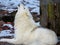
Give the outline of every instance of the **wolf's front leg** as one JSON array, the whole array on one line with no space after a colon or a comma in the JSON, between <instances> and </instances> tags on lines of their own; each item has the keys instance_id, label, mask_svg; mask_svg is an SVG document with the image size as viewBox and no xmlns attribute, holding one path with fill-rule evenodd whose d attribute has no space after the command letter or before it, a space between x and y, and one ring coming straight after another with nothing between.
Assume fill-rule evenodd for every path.
<instances>
[{"instance_id":1,"label":"wolf's front leg","mask_svg":"<svg viewBox=\"0 0 60 45\"><path fill-rule=\"evenodd\" d=\"M16 39L0 39L0 42L6 42L14 44L16 43Z\"/></svg>"}]
</instances>

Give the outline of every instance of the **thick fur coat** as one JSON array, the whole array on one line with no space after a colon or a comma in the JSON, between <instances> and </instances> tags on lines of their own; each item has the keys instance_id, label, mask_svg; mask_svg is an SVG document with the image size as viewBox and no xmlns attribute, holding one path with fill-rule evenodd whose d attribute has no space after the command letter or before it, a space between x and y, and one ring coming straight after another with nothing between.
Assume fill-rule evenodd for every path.
<instances>
[{"instance_id":1,"label":"thick fur coat","mask_svg":"<svg viewBox=\"0 0 60 45\"><path fill-rule=\"evenodd\" d=\"M19 6L18 11L16 14L14 23L15 25L14 24L15 30L15 37L12 39L1 39L0 41L7 42L15 44L19 44L30 45L56 45L58 41L57 37L54 31L50 30L51 29L41 28L43 27L38 28L34 21L32 16L29 11L28 8L27 9L24 5L20 4L20 8Z\"/></svg>"}]
</instances>

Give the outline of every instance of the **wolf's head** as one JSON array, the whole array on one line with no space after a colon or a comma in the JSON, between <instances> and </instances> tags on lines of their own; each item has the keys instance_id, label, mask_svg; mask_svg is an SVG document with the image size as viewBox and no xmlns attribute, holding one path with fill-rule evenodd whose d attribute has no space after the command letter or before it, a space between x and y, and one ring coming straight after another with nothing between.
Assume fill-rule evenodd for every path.
<instances>
[{"instance_id":1,"label":"wolf's head","mask_svg":"<svg viewBox=\"0 0 60 45\"><path fill-rule=\"evenodd\" d=\"M18 8L18 12L17 10L16 16L20 17L21 16L28 16L29 18L33 18L28 8L26 7L22 4L21 3L19 7Z\"/></svg>"}]
</instances>

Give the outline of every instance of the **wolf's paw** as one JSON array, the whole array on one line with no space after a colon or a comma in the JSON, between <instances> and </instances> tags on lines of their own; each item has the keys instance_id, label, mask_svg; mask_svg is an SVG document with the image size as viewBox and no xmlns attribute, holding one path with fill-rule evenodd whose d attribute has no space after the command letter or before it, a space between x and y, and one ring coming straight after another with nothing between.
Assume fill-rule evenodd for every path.
<instances>
[{"instance_id":1,"label":"wolf's paw","mask_svg":"<svg viewBox=\"0 0 60 45\"><path fill-rule=\"evenodd\" d=\"M5 42L7 40L3 39L0 39L0 42Z\"/></svg>"}]
</instances>

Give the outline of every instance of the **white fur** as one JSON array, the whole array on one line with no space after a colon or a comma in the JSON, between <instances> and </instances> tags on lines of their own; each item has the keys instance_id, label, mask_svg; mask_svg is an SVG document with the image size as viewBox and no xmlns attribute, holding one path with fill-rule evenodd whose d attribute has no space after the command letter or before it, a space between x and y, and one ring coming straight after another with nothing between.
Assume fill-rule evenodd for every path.
<instances>
[{"instance_id":1,"label":"white fur","mask_svg":"<svg viewBox=\"0 0 60 45\"><path fill-rule=\"evenodd\" d=\"M14 27L15 27L15 37L13 39L2 39L0 41L3 41L3 42L9 42L9 43L13 43L13 44L24 44L24 45L55 45L57 43L58 40L57 40L57 36L56 35L55 32L51 31L52 30L46 29L46 28L41 28L41 27L40 28L36 28L38 26L35 23L32 16L29 11L26 7L24 7L24 5L21 4L20 7L18 8L18 11L15 17L14 25L15 24ZM34 28L35 30L33 30ZM36 29L35 29L36 28Z\"/></svg>"}]
</instances>

